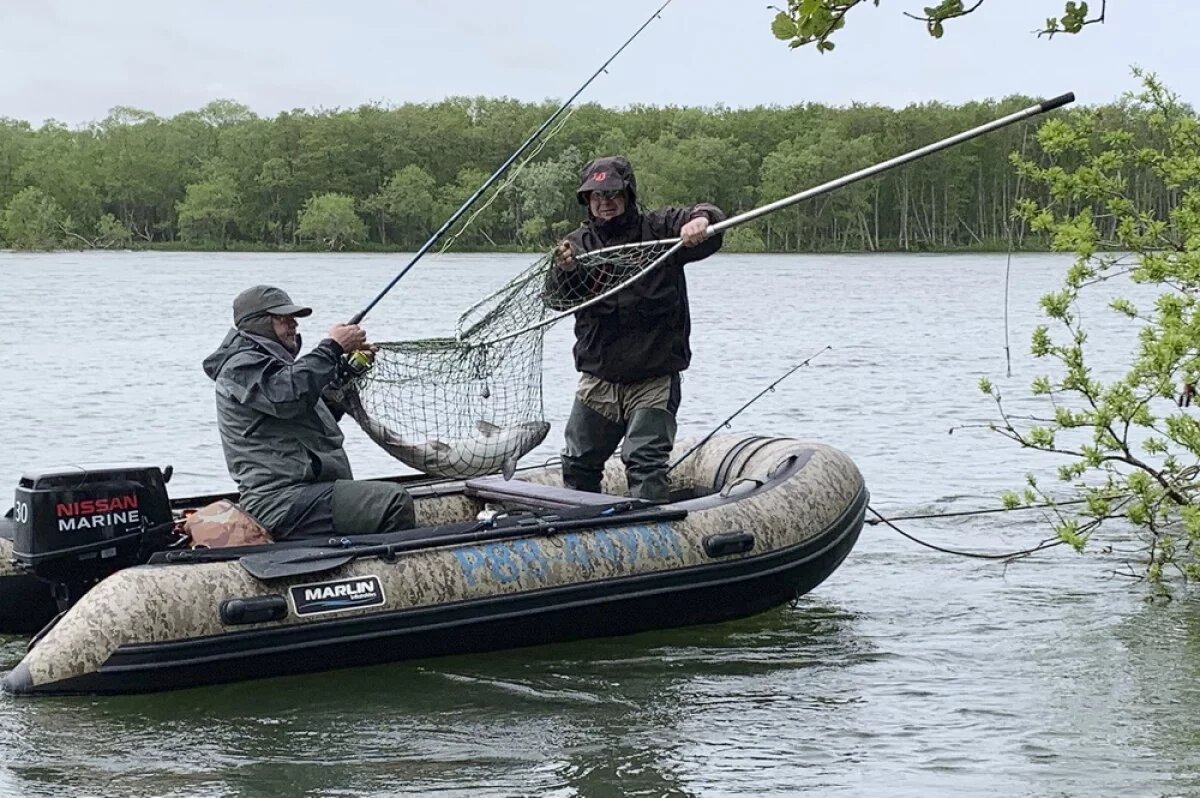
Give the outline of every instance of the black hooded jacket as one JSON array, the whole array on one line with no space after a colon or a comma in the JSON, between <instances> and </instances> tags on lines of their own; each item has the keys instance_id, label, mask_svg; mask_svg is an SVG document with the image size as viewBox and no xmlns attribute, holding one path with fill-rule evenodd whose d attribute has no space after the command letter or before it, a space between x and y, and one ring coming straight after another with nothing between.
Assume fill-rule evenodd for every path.
<instances>
[{"instance_id":1,"label":"black hooded jacket","mask_svg":"<svg viewBox=\"0 0 1200 798\"><path fill-rule=\"evenodd\" d=\"M681 247L670 258L620 292L576 313L574 357L577 370L614 383L631 383L686 370L690 364L690 314L684 266L715 254L722 245L722 234L715 235L695 247ZM599 165L620 177L627 194L626 213L606 223L592 217L565 238L577 254L617 245L678 237L681 228L692 219L704 216L713 224L726 218L716 205L701 203L686 208L665 207L642 213L636 203L636 182L625 158L606 158L591 162L584 170L585 180ZM552 267L548 276L548 293L579 294L578 284L587 275Z\"/></svg>"}]
</instances>

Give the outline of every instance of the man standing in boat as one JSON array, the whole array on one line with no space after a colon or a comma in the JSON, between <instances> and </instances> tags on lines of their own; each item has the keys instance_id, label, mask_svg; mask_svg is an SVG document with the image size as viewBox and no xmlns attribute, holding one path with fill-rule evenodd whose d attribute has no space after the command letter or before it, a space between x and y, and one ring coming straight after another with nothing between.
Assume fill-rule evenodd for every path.
<instances>
[{"instance_id":1,"label":"man standing in boat","mask_svg":"<svg viewBox=\"0 0 1200 798\"><path fill-rule=\"evenodd\" d=\"M342 356L359 351L374 355L363 330L357 325L336 324L312 351L301 356L297 319L311 315L312 309L294 304L280 288L259 285L242 292L233 301L234 327L203 365L206 374L215 381L218 424L227 466L240 491L240 505L277 539L368 534L415 526L413 498L402 487L387 482L354 481L338 423L343 411L329 395L347 377Z\"/></svg>"},{"instance_id":2,"label":"man standing in boat","mask_svg":"<svg viewBox=\"0 0 1200 798\"><path fill-rule=\"evenodd\" d=\"M690 317L684 265L704 259L721 249L722 236L708 236L708 225L722 221L726 215L714 204L700 203L687 208L665 207L643 213L638 208L636 181L630 162L621 155L596 158L584 166L576 198L587 210L587 220L558 246L548 285L549 294L581 296L580 282L587 279L576 267L575 255L611 246L678 237L684 246L645 276L614 295L575 313L574 359L581 376L566 429L562 465L564 484L575 489L599 493L605 463L624 438L622 454L630 496L660 503L669 501L667 469L676 434L682 372L690 365Z\"/></svg>"}]
</instances>

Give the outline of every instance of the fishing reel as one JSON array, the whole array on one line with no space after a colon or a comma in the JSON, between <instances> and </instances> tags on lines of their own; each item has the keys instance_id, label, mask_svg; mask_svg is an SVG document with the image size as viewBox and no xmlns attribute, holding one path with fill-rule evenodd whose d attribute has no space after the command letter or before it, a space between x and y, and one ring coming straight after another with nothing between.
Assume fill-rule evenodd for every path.
<instances>
[{"instance_id":1,"label":"fishing reel","mask_svg":"<svg viewBox=\"0 0 1200 798\"><path fill-rule=\"evenodd\" d=\"M372 356L361 349L357 349L343 357L341 362L342 382L349 383L371 370L374 363Z\"/></svg>"},{"instance_id":2,"label":"fishing reel","mask_svg":"<svg viewBox=\"0 0 1200 798\"><path fill-rule=\"evenodd\" d=\"M355 378L359 377L366 373L373 365L373 359L366 351L360 350L356 350L348 355L343 362L346 369Z\"/></svg>"}]
</instances>

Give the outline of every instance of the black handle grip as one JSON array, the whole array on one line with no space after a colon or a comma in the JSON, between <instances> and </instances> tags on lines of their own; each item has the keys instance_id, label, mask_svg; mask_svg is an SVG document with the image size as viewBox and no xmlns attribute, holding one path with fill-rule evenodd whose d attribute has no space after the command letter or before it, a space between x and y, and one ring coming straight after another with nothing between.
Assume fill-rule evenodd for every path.
<instances>
[{"instance_id":1,"label":"black handle grip","mask_svg":"<svg viewBox=\"0 0 1200 798\"><path fill-rule=\"evenodd\" d=\"M705 552L712 558L744 553L752 550L755 545L755 536L751 533L732 531L707 536L703 541Z\"/></svg>"},{"instance_id":2,"label":"black handle grip","mask_svg":"<svg viewBox=\"0 0 1200 798\"><path fill-rule=\"evenodd\" d=\"M1068 92L1057 97L1042 102L1039 107L1039 112L1043 113L1063 106L1075 101L1075 96L1073 92Z\"/></svg>"},{"instance_id":3,"label":"black handle grip","mask_svg":"<svg viewBox=\"0 0 1200 798\"><path fill-rule=\"evenodd\" d=\"M288 606L285 598L278 595L237 598L223 601L219 608L220 619L224 625L236 625L258 623L280 620L287 615Z\"/></svg>"}]
</instances>

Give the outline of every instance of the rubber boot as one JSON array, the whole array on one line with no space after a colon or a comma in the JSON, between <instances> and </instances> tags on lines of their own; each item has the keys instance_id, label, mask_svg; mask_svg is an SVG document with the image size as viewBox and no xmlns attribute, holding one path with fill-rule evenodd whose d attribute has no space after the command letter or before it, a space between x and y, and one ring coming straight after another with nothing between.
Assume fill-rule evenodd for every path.
<instances>
[{"instance_id":1,"label":"rubber boot","mask_svg":"<svg viewBox=\"0 0 1200 798\"><path fill-rule=\"evenodd\" d=\"M600 493L605 464L616 450L624 433L623 427L575 399L564 433L565 447L562 453L562 479L565 487L577 490Z\"/></svg>"},{"instance_id":2,"label":"rubber boot","mask_svg":"<svg viewBox=\"0 0 1200 798\"><path fill-rule=\"evenodd\" d=\"M622 454L630 496L657 503L669 502L669 485L667 469L674 442L677 427L675 415L663 409L645 408L633 411L627 426Z\"/></svg>"}]
</instances>

